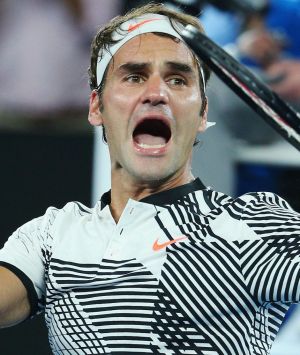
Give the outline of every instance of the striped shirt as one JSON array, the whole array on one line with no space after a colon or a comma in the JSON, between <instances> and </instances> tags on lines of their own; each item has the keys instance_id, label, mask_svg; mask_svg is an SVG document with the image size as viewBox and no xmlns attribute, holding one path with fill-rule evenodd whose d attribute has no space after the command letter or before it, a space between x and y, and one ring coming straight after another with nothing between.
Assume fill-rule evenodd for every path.
<instances>
[{"instance_id":1,"label":"striped shirt","mask_svg":"<svg viewBox=\"0 0 300 355\"><path fill-rule=\"evenodd\" d=\"M0 253L1 264L16 273L27 288L31 304L32 315L44 309L49 333L49 340L54 354L190 354L219 355L268 354L281 323L291 303L300 301L300 261L299 252L300 217L283 199L272 193L263 192L246 194L235 199L207 188L197 179L191 183L147 197L139 201L129 200L117 225L110 214L108 193L92 210L76 202L69 203L62 209L49 208L44 215L25 224L11 236Z\"/></svg>"}]
</instances>

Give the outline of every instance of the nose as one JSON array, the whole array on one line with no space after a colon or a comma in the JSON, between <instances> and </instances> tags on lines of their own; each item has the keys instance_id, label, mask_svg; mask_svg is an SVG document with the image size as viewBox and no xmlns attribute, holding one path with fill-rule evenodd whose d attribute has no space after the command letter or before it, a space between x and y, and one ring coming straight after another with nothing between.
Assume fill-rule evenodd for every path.
<instances>
[{"instance_id":1,"label":"nose","mask_svg":"<svg viewBox=\"0 0 300 355\"><path fill-rule=\"evenodd\" d=\"M169 100L168 89L166 84L162 78L158 75L148 78L148 79L144 88L144 90L142 96L142 103L145 104L149 104L153 106L161 105L165 105L168 104Z\"/></svg>"}]
</instances>

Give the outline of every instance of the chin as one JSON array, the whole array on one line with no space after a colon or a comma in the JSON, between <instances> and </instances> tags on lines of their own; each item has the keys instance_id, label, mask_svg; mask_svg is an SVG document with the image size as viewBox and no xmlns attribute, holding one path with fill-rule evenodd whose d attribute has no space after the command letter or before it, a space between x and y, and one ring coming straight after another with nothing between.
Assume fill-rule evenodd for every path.
<instances>
[{"instance_id":1,"label":"chin","mask_svg":"<svg viewBox=\"0 0 300 355\"><path fill-rule=\"evenodd\" d=\"M174 174L172 171L172 173L168 172L162 173L161 169L158 171L153 171L149 172L149 171L142 173L144 172L140 172L136 174L135 175L135 179L136 181L141 183L145 183L152 186L156 186L161 184L169 180Z\"/></svg>"}]
</instances>

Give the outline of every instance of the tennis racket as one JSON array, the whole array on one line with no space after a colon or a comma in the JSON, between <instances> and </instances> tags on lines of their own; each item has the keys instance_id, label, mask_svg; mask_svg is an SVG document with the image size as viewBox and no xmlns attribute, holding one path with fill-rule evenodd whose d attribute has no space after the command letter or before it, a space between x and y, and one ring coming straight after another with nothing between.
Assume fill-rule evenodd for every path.
<instances>
[{"instance_id":1,"label":"tennis racket","mask_svg":"<svg viewBox=\"0 0 300 355\"><path fill-rule=\"evenodd\" d=\"M216 75L239 96L256 112L282 136L296 148L300 151L300 114L293 109L290 105L283 100L242 64L237 61L214 42L201 32L191 25L187 25L181 33L181 35L185 41L202 61L207 64Z\"/></svg>"}]
</instances>

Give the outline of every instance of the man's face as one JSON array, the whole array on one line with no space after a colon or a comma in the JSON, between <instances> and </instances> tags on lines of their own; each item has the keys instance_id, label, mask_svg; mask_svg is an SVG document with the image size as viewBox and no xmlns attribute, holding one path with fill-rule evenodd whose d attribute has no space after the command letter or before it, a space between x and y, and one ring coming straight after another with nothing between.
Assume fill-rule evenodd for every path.
<instances>
[{"instance_id":1,"label":"man's face","mask_svg":"<svg viewBox=\"0 0 300 355\"><path fill-rule=\"evenodd\" d=\"M118 50L109 66L101 102L102 110L94 112L98 98L96 94L92 95L90 109L90 120L92 124L103 124L105 128L112 166L112 173L121 172L122 178L127 177L138 183L155 183L168 180L186 173L190 166L191 152L197 131L202 131L205 123L200 114L202 103L199 82L198 68L189 49L181 42L165 36L160 36L151 33L141 35L132 39L126 43Z\"/></svg>"}]
</instances>

